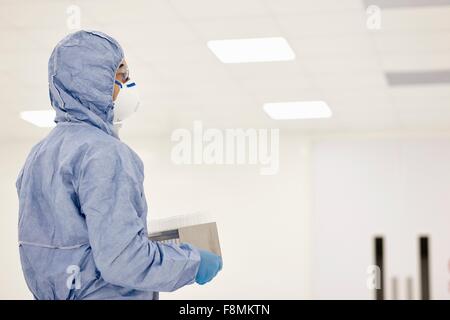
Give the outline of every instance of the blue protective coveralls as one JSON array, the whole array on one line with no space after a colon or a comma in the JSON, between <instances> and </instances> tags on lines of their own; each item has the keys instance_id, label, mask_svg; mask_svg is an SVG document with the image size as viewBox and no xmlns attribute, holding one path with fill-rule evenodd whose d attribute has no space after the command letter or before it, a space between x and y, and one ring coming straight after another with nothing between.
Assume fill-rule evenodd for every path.
<instances>
[{"instance_id":1,"label":"blue protective coveralls","mask_svg":"<svg viewBox=\"0 0 450 320\"><path fill-rule=\"evenodd\" d=\"M80 31L69 35L56 45L49 60L48 71L49 90L51 103L56 112L56 126L47 137L33 147L16 182L19 199L19 247L22 266L27 284L36 299L156 299L159 291L172 291L185 285L193 283L200 264L200 256L197 249L187 244L179 245L162 244L148 240L146 223L147 207L143 187L143 164L139 157L125 144L119 140L113 130L113 102L112 97L115 74L124 56L120 45L112 38L100 32Z\"/></svg>"}]
</instances>

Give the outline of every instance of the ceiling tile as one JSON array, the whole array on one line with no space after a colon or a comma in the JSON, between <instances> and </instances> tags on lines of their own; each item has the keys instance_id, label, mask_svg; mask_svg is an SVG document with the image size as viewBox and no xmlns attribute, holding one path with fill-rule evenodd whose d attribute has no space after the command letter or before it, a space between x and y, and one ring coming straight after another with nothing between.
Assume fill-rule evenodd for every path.
<instances>
[{"instance_id":1,"label":"ceiling tile","mask_svg":"<svg viewBox=\"0 0 450 320\"><path fill-rule=\"evenodd\" d=\"M431 70L450 69L450 53L439 52L435 53L414 53L412 52L408 54L397 54L393 53L380 55L380 62L382 69L392 71L401 71L424 70Z\"/></svg>"},{"instance_id":2,"label":"ceiling tile","mask_svg":"<svg viewBox=\"0 0 450 320\"><path fill-rule=\"evenodd\" d=\"M346 11L338 13L319 13L300 15L294 15L279 17L277 20L283 30L289 37L318 36L326 36L330 37L354 34L368 33L366 25L366 15L364 11L358 10L354 10L352 11Z\"/></svg>"},{"instance_id":3,"label":"ceiling tile","mask_svg":"<svg viewBox=\"0 0 450 320\"><path fill-rule=\"evenodd\" d=\"M273 37L277 37L280 36L280 30L276 22L272 17L247 17L243 18L239 17L240 18L220 18L212 20L194 20L189 22L189 23L194 31L205 40L237 39L244 38Z\"/></svg>"},{"instance_id":4,"label":"ceiling tile","mask_svg":"<svg viewBox=\"0 0 450 320\"><path fill-rule=\"evenodd\" d=\"M381 19L381 31L407 31L418 32L426 30L430 31L431 30L436 31L450 29L450 23L450 7L433 7L429 8L418 8L404 9L382 10Z\"/></svg>"},{"instance_id":5,"label":"ceiling tile","mask_svg":"<svg viewBox=\"0 0 450 320\"><path fill-rule=\"evenodd\" d=\"M376 72L380 71L380 62L375 54L359 55L342 54L338 55L319 55L315 57L302 57L300 53L298 58L305 69L312 73L342 73L349 72L347 73L366 72Z\"/></svg>"},{"instance_id":6,"label":"ceiling tile","mask_svg":"<svg viewBox=\"0 0 450 320\"><path fill-rule=\"evenodd\" d=\"M441 6L450 5L450 0L364 0L365 5L367 6L371 5L375 5L384 9L385 8L389 9L390 8L409 8L433 6Z\"/></svg>"},{"instance_id":7,"label":"ceiling tile","mask_svg":"<svg viewBox=\"0 0 450 320\"><path fill-rule=\"evenodd\" d=\"M369 88L375 90L384 89L386 86L386 81L383 74L379 72L363 72L357 73L344 72L340 73L315 73L311 76L316 86L322 89L354 89Z\"/></svg>"},{"instance_id":8,"label":"ceiling tile","mask_svg":"<svg viewBox=\"0 0 450 320\"><path fill-rule=\"evenodd\" d=\"M210 19L228 17L256 16L267 15L268 12L264 5L258 0L248 0L244 1L238 0L229 0L225 1L219 0L171 0L170 3L181 16L188 19Z\"/></svg>"},{"instance_id":9,"label":"ceiling tile","mask_svg":"<svg viewBox=\"0 0 450 320\"><path fill-rule=\"evenodd\" d=\"M399 120L402 127L409 129L429 129L433 130L448 129L450 128L450 101L447 99L441 101L437 100L431 101L426 104L414 103L406 105L399 105L396 107L399 111Z\"/></svg>"},{"instance_id":10,"label":"ceiling tile","mask_svg":"<svg viewBox=\"0 0 450 320\"><path fill-rule=\"evenodd\" d=\"M363 33L358 34L345 34L333 36L324 35L320 36L292 37L289 41L294 50L299 56L304 57L330 56L337 55L360 55L358 54L367 55L373 53L375 46L369 34Z\"/></svg>"},{"instance_id":11,"label":"ceiling tile","mask_svg":"<svg viewBox=\"0 0 450 320\"><path fill-rule=\"evenodd\" d=\"M392 53L397 54L409 54L413 53L430 54L440 52L450 53L450 30L445 31L403 32L386 32L374 33L373 39L377 49L382 54L388 54Z\"/></svg>"}]
</instances>

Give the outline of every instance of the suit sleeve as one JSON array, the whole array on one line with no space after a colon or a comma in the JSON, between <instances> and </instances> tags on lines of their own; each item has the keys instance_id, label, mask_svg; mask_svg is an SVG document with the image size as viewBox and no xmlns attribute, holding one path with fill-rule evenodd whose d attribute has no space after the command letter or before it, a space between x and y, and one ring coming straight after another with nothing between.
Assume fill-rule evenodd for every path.
<instances>
[{"instance_id":1,"label":"suit sleeve","mask_svg":"<svg viewBox=\"0 0 450 320\"><path fill-rule=\"evenodd\" d=\"M183 286L193 283L200 263L200 256L197 249L187 244L173 245L150 241L147 236L145 222L139 217L146 208L141 179L142 173L127 149L122 149L115 147L100 148L96 152L86 155L81 166L78 190L81 211L85 215L90 243L96 265L104 280L112 284L139 290L158 291L173 291Z\"/></svg>"}]
</instances>

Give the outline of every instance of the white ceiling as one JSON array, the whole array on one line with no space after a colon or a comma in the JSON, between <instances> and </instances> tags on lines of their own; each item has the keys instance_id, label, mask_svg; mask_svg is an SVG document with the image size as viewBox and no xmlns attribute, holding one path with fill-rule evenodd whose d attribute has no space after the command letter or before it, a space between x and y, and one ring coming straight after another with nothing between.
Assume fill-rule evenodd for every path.
<instances>
[{"instance_id":1,"label":"white ceiling","mask_svg":"<svg viewBox=\"0 0 450 320\"><path fill-rule=\"evenodd\" d=\"M0 0L0 84L1 88L0 102L6 116L0 129L1 136L11 138L34 138L47 132L22 121L18 118L19 111L49 108L47 85L47 61L53 47L69 30L66 23L68 17L66 10L71 4L80 6L82 28L99 30L114 36L123 46L134 78L140 87L143 104L138 117L131 118L124 130L127 134L146 135L168 132L179 127L191 127L193 120L202 120L205 126L222 128L235 127L276 127L307 132L327 132L393 130L450 130L450 85L433 85L389 88L384 77L384 71L402 71L450 69L450 6L390 9L381 11L381 30L369 30L366 26L366 9L363 0L139 0L135 1L87 0L76 1L46 0L34 1ZM217 39L266 37L281 36L286 38L296 53L295 61L241 64L222 64L207 48L206 41ZM262 110L262 103L294 100L326 100L335 115L329 119L279 121L271 120Z\"/></svg>"}]
</instances>

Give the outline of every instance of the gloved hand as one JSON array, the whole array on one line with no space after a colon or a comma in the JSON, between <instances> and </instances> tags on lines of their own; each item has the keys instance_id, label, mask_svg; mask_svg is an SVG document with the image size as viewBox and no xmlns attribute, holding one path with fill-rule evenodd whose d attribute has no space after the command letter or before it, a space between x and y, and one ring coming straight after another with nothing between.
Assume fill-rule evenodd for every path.
<instances>
[{"instance_id":1,"label":"gloved hand","mask_svg":"<svg viewBox=\"0 0 450 320\"><path fill-rule=\"evenodd\" d=\"M219 256L211 252L199 249L201 259L200 264L195 280L198 284L202 285L212 280L222 268L222 258Z\"/></svg>"}]
</instances>

